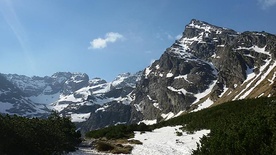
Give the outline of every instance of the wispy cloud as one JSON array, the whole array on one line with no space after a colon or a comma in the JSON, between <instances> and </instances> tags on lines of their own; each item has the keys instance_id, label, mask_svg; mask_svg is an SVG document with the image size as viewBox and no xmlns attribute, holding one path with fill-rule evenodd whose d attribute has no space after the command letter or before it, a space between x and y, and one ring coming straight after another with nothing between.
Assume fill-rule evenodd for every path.
<instances>
[{"instance_id":1,"label":"wispy cloud","mask_svg":"<svg viewBox=\"0 0 276 155\"><path fill-rule=\"evenodd\" d=\"M176 36L174 36L168 32L162 31L163 32L156 33L156 38L163 41L166 40L177 40L181 38L182 36L182 34L180 34Z\"/></svg>"},{"instance_id":2,"label":"wispy cloud","mask_svg":"<svg viewBox=\"0 0 276 155\"><path fill-rule=\"evenodd\" d=\"M29 52L29 41L28 36L20 20L17 15L17 13L11 0L1 0L0 3L0 12L3 16L6 22L9 26L11 30L12 30L20 45L24 54L26 60L25 60L28 64L29 70L33 71L36 70L36 66L31 54Z\"/></svg>"},{"instance_id":3,"label":"wispy cloud","mask_svg":"<svg viewBox=\"0 0 276 155\"><path fill-rule=\"evenodd\" d=\"M258 1L262 7L262 9L267 9L268 8L276 5L276 0L258 0Z\"/></svg>"},{"instance_id":4,"label":"wispy cloud","mask_svg":"<svg viewBox=\"0 0 276 155\"><path fill-rule=\"evenodd\" d=\"M167 33L167 37L169 40L173 40L174 38L172 35L168 34Z\"/></svg>"},{"instance_id":5,"label":"wispy cloud","mask_svg":"<svg viewBox=\"0 0 276 155\"><path fill-rule=\"evenodd\" d=\"M5 20L11 29L14 33L21 46L25 51L26 49L26 45L28 41L26 33L19 19L18 18L16 11L14 9L12 2L8 0L4 0L0 2L0 10Z\"/></svg>"},{"instance_id":6,"label":"wispy cloud","mask_svg":"<svg viewBox=\"0 0 276 155\"><path fill-rule=\"evenodd\" d=\"M117 41L118 40L123 40L124 38L124 36L116 32L110 32L106 34L105 37L106 38L99 38L95 39L90 42L90 47L89 45L88 49L101 49L106 47L108 43L113 43Z\"/></svg>"}]
</instances>

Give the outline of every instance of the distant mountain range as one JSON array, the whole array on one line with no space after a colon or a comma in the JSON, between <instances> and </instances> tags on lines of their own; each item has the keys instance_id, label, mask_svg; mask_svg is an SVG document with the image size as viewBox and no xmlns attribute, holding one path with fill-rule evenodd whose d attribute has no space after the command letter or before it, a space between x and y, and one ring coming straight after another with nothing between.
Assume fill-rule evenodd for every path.
<instances>
[{"instance_id":1,"label":"distant mountain range","mask_svg":"<svg viewBox=\"0 0 276 155\"><path fill-rule=\"evenodd\" d=\"M140 121L147 121L151 120L153 122L165 120L179 115L185 112L197 111L210 106L220 104L227 101L266 96L275 96L276 92L276 86L275 82L276 72L276 65L275 61L276 51L276 36L265 32L248 32L239 33L233 30L212 25L206 22L193 19L186 27L181 38L175 41L175 43L164 52L160 58L142 71L133 74L127 73L119 75L113 82L107 82L100 78L89 79L88 75L80 73L74 73L62 72L56 73L49 77L28 77L23 75L9 74L0 74L0 113L16 114L29 117L46 117L54 109L64 116L70 116L75 123L84 131L100 128L110 125L125 123L136 123Z\"/></svg>"},{"instance_id":2,"label":"distant mountain range","mask_svg":"<svg viewBox=\"0 0 276 155\"><path fill-rule=\"evenodd\" d=\"M114 112L114 116L108 119L106 124L100 118L93 128L97 128L120 122L125 123L129 121L130 114L130 103L133 99L131 97L131 93L134 89L137 81L139 81L141 76L142 71L135 74L126 73L118 75L112 82L106 82L104 79L96 78L89 80L88 74L63 72L58 72L49 77L28 77L23 75L9 74L0 74L0 101L1 113L16 114L28 117L46 117L53 110L57 111L64 116L68 116L72 118L72 121L77 123L84 122L89 118L98 117L102 118L102 113L107 113L111 108L113 112L117 108L118 111L125 109L129 114L125 117L117 118L116 115L119 112Z\"/></svg>"}]
</instances>

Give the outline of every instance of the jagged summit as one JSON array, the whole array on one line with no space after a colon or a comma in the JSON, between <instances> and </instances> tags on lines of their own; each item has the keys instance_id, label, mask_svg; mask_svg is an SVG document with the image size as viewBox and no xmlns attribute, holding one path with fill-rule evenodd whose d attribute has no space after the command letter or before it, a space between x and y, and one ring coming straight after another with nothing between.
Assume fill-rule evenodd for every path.
<instances>
[{"instance_id":1,"label":"jagged summit","mask_svg":"<svg viewBox=\"0 0 276 155\"><path fill-rule=\"evenodd\" d=\"M208 57L212 56L214 53L214 49L217 45L222 47L226 44L230 44L231 42L239 33L233 30L226 28L224 28L210 24L206 22L193 19L188 25L187 24L183 33L183 36L174 43L171 47L166 50L166 54L167 53L171 55L182 59L186 59L187 61L196 60L198 61L198 58L202 59L206 61ZM206 45L206 44L210 45L211 44L214 46L200 46L202 45ZM198 48L200 47L201 49Z\"/></svg>"},{"instance_id":2,"label":"jagged summit","mask_svg":"<svg viewBox=\"0 0 276 155\"><path fill-rule=\"evenodd\" d=\"M221 27L210 24L204 21L201 21L196 19L192 19L190 23L188 25L187 24L185 28L187 29L188 28L192 28L204 30L205 32L209 32L213 31L217 33L221 33L224 30L232 30L230 29ZM234 31L233 29L232 31Z\"/></svg>"}]
</instances>

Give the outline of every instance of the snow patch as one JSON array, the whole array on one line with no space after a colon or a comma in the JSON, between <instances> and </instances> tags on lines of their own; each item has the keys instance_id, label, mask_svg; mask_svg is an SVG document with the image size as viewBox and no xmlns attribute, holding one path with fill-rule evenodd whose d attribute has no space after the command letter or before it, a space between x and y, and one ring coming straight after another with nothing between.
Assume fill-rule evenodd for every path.
<instances>
[{"instance_id":1,"label":"snow patch","mask_svg":"<svg viewBox=\"0 0 276 155\"><path fill-rule=\"evenodd\" d=\"M227 92L229 88L226 87L226 85L224 85L223 90L223 92L219 95L219 99L220 98Z\"/></svg>"},{"instance_id":2,"label":"snow patch","mask_svg":"<svg viewBox=\"0 0 276 155\"><path fill-rule=\"evenodd\" d=\"M217 56L215 52L211 57L214 58L219 59L220 57L221 56Z\"/></svg>"},{"instance_id":3,"label":"snow patch","mask_svg":"<svg viewBox=\"0 0 276 155\"><path fill-rule=\"evenodd\" d=\"M96 113L99 111L105 112L104 111L110 106L108 105L104 105L104 106L95 110L95 114Z\"/></svg>"},{"instance_id":4,"label":"snow patch","mask_svg":"<svg viewBox=\"0 0 276 155\"><path fill-rule=\"evenodd\" d=\"M57 102L81 102L82 100L82 98L75 98L74 94L70 94L72 95L63 96L63 95L60 96L60 100Z\"/></svg>"},{"instance_id":5,"label":"snow patch","mask_svg":"<svg viewBox=\"0 0 276 155\"><path fill-rule=\"evenodd\" d=\"M250 47L240 47L240 46L236 49L234 50L252 50L259 53L265 54L271 56L271 54L267 51L265 51L266 46L265 46L262 48L259 47L255 45L254 45Z\"/></svg>"},{"instance_id":6,"label":"snow patch","mask_svg":"<svg viewBox=\"0 0 276 155\"><path fill-rule=\"evenodd\" d=\"M158 109L162 110L159 105L159 103L153 103L153 106Z\"/></svg>"},{"instance_id":7,"label":"snow patch","mask_svg":"<svg viewBox=\"0 0 276 155\"><path fill-rule=\"evenodd\" d=\"M134 104L134 106L137 112L138 111L142 111L142 109L140 105L136 104Z\"/></svg>"},{"instance_id":8,"label":"snow patch","mask_svg":"<svg viewBox=\"0 0 276 155\"><path fill-rule=\"evenodd\" d=\"M107 83L103 84L91 87L92 93L93 94L102 94L107 92L110 91L111 87L110 89L111 85L111 83Z\"/></svg>"},{"instance_id":9,"label":"snow patch","mask_svg":"<svg viewBox=\"0 0 276 155\"><path fill-rule=\"evenodd\" d=\"M157 65L155 67L157 70L161 68L159 67L161 66Z\"/></svg>"},{"instance_id":10,"label":"snow patch","mask_svg":"<svg viewBox=\"0 0 276 155\"><path fill-rule=\"evenodd\" d=\"M217 81L218 80L214 80L209 86L209 88L205 90L206 91L193 95L197 98L192 104L196 103L202 98L211 93L211 92Z\"/></svg>"},{"instance_id":11,"label":"snow patch","mask_svg":"<svg viewBox=\"0 0 276 155\"><path fill-rule=\"evenodd\" d=\"M157 123L157 120L155 119L153 120L145 120L138 122L138 124L143 123L147 125L152 125Z\"/></svg>"},{"instance_id":12,"label":"snow patch","mask_svg":"<svg viewBox=\"0 0 276 155\"><path fill-rule=\"evenodd\" d=\"M145 77L148 77L149 73L150 75L151 69L150 71L150 66L146 68L145 71Z\"/></svg>"},{"instance_id":13,"label":"snow patch","mask_svg":"<svg viewBox=\"0 0 276 155\"><path fill-rule=\"evenodd\" d=\"M169 73L167 73L166 77L168 78L173 77L173 75L170 71Z\"/></svg>"},{"instance_id":14,"label":"snow patch","mask_svg":"<svg viewBox=\"0 0 276 155\"><path fill-rule=\"evenodd\" d=\"M91 113L82 113L78 114L71 114L71 121L74 122L83 122L87 120L90 116Z\"/></svg>"},{"instance_id":15,"label":"snow patch","mask_svg":"<svg viewBox=\"0 0 276 155\"><path fill-rule=\"evenodd\" d=\"M178 132L182 132L182 131L178 129L183 126L176 126L174 127L165 127L158 129L156 129L151 132L147 132L142 134L139 132L135 132L135 135L133 139L141 141L144 144L140 145L135 145L132 151L132 155L189 155L193 152L191 151L197 148L197 143L199 143L200 138L209 133L210 133L210 130L204 130L198 131L193 134L188 134L184 131L182 136L177 136L175 132L178 131Z\"/></svg>"},{"instance_id":16,"label":"snow patch","mask_svg":"<svg viewBox=\"0 0 276 155\"><path fill-rule=\"evenodd\" d=\"M180 89L176 89L171 86L168 86L167 88L172 91L175 92L179 93L177 94L181 94L181 93L185 95L187 95L187 93L192 94L192 93L185 90L184 88Z\"/></svg>"},{"instance_id":17,"label":"snow patch","mask_svg":"<svg viewBox=\"0 0 276 155\"><path fill-rule=\"evenodd\" d=\"M189 83L193 83L191 82L187 79L188 74L187 76L187 74L185 75L181 75L174 77L174 79L178 79L185 78L183 79Z\"/></svg>"},{"instance_id":18,"label":"snow patch","mask_svg":"<svg viewBox=\"0 0 276 155\"><path fill-rule=\"evenodd\" d=\"M170 112L166 114L161 114L161 117L165 119L166 120L168 120L174 117L175 116L174 113Z\"/></svg>"},{"instance_id":19,"label":"snow patch","mask_svg":"<svg viewBox=\"0 0 276 155\"><path fill-rule=\"evenodd\" d=\"M195 112L209 107L214 103L209 97L207 100L197 106L199 107L191 112Z\"/></svg>"},{"instance_id":20,"label":"snow patch","mask_svg":"<svg viewBox=\"0 0 276 155\"><path fill-rule=\"evenodd\" d=\"M59 103L54 103L51 107L52 109L58 111L59 112L66 108L69 104L65 104L61 103L63 104Z\"/></svg>"},{"instance_id":21,"label":"snow patch","mask_svg":"<svg viewBox=\"0 0 276 155\"><path fill-rule=\"evenodd\" d=\"M225 45L217 45L217 47L225 47Z\"/></svg>"},{"instance_id":22,"label":"snow patch","mask_svg":"<svg viewBox=\"0 0 276 155\"><path fill-rule=\"evenodd\" d=\"M45 104L47 105L52 103L56 101L60 98L61 93L58 93L49 95L43 94L41 94L37 96L32 96L28 98L32 101L32 102L41 104Z\"/></svg>"},{"instance_id":23,"label":"snow patch","mask_svg":"<svg viewBox=\"0 0 276 155\"><path fill-rule=\"evenodd\" d=\"M268 85L272 85L274 83L276 75L276 72L274 72L273 77L270 79L267 80L271 83Z\"/></svg>"},{"instance_id":24,"label":"snow patch","mask_svg":"<svg viewBox=\"0 0 276 155\"><path fill-rule=\"evenodd\" d=\"M174 117L177 117L183 114L184 111L181 111L177 113Z\"/></svg>"}]
</instances>

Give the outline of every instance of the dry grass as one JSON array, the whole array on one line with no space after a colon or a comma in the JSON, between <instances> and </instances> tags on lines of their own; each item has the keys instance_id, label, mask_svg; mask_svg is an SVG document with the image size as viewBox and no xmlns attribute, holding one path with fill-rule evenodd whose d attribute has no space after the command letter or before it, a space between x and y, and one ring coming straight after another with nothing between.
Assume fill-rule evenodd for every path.
<instances>
[{"instance_id":1,"label":"dry grass","mask_svg":"<svg viewBox=\"0 0 276 155\"><path fill-rule=\"evenodd\" d=\"M133 148L133 146L126 144L143 144L140 141L136 140L121 139L113 140L106 140L101 139L103 140L97 140L95 144L95 147L98 151L102 152L106 152L116 154L130 154Z\"/></svg>"}]
</instances>

